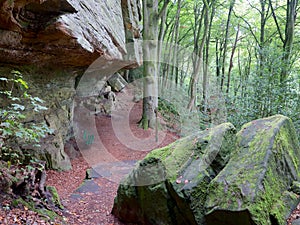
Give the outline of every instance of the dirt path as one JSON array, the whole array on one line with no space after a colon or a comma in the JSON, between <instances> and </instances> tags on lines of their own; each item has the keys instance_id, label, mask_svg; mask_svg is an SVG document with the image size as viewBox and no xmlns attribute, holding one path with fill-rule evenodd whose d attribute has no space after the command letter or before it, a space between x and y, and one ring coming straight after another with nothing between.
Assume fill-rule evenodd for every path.
<instances>
[{"instance_id":1,"label":"dirt path","mask_svg":"<svg viewBox=\"0 0 300 225\"><path fill-rule=\"evenodd\" d=\"M114 224L118 225L123 224L110 214L118 186L118 183L111 179L110 174L101 173L108 168L98 168L97 171L101 174L92 173L92 179L86 181L82 184L85 177L85 171L90 167L83 157L81 157L72 161L73 170L64 172L48 171L47 185L55 186L57 189L63 204L66 208L65 215L67 224L82 224L89 225L96 224L105 225ZM108 166L118 168L118 161L122 166L126 163L132 165L138 160L142 159L149 151L149 145L144 151L134 150L121 141L117 136L112 121L112 117L102 116L96 116L95 119L98 132L100 138L107 151L118 160L112 165ZM139 139L155 138L153 130L144 130L138 127L138 122L141 116L142 108L142 102L134 104L130 111L129 121L130 131ZM165 146L179 138L175 134L165 131L163 137L159 145L154 148ZM105 164L100 162L100 166Z\"/></svg>"}]
</instances>

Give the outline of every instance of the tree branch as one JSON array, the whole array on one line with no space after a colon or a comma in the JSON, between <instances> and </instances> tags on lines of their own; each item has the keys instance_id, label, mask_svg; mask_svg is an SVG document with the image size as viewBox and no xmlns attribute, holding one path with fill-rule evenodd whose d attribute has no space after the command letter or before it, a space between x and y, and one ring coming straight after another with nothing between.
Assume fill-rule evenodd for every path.
<instances>
[{"instance_id":1,"label":"tree branch","mask_svg":"<svg viewBox=\"0 0 300 225\"><path fill-rule=\"evenodd\" d=\"M158 14L158 19L162 18L163 15L165 10L166 10L168 5L170 1L171 0L165 0L164 3L163 7L161 9Z\"/></svg>"},{"instance_id":2,"label":"tree branch","mask_svg":"<svg viewBox=\"0 0 300 225\"><path fill-rule=\"evenodd\" d=\"M233 11L234 15L238 18L243 20L248 26L250 32L254 38L258 45L260 45L260 43L255 34L251 26L248 21L247 22L244 18L237 15L236 14L234 10Z\"/></svg>"},{"instance_id":3,"label":"tree branch","mask_svg":"<svg viewBox=\"0 0 300 225\"><path fill-rule=\"evenodd\" d=\"M279 34L279 36L282 42L284 43L284 39L281 31L279 25L275 12L274 8L273 7L272 2L273 1L269 0L269 4L271 8L273 18L275 22L277 29L277 30Z\"/></svg>"},{"instance_id":4,"label":"tree branch","mask_svg":"<svg viewBox=\"0 0 300 225\"><path fill-rule=\"evenodd\" d=\"M262 11L252 4L251 3L249 0L247 0L248 3L251 7L252 8L256 9L261 15Z\"/></svg>"}]
</instances>

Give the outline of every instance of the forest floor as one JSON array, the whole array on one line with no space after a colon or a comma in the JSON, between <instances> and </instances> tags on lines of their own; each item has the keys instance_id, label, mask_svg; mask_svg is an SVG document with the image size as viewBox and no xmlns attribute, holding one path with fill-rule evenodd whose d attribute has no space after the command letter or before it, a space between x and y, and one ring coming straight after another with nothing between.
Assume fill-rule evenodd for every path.
<instances>
[{"instance_id":1,"label":"forest floor","mask_svg":"<svg viewBox=\"0 0 300 225\"><path fill-rule=\"evenodd\" d=\"M60 197L64 210L58 211L61 217L52 222L49 218L40 217L40 215L21 205L15 208L11 208L11 199L6 199L0 195L0 201L4 207L0 207L0 224L11 225L22 224L38 225L51 224L58 225L62 224L73 225L108 225L112 224L119 225L124 224L111 214L111 212L119 183L109 177L102 176L94 172L91 179L86 179L86 171L92 167L83 156L81 156L72 160L72 170L62 172L51 170L47 170L47 175L46 186L55 186ZM146 139L151 140L145 148L147 149L133 150L125 145L120 141L115 133L112 121L112 117L101 115L95 115L95 122L99 137L105 149L115 158L117 162L130 162L134 167L135 162L142 159L153 149L165 146L173 142L179 138L177 134L166 129L162 131L163 135L159 139L159 145L155 140L155 132L153 129L143 130L138 124L142 114L142 101L130 105L129 120L129 127L132 134L140 140ZM149 148L150 142L154 143L153 148ZM167 125L163 122L164 126ZM161 115L160 120L162 121Z\"/></svg>"},{"instance_id":2,"label":"forest floor","mask_svg":"<svg viewBox=\"0 0 300 225\"><path fill-rule=\"evenodd\" d=\"M118 225L123 224L111 215L114 198L117 192L118 184L109 178L105 178L100 175L96 175L92 180L86 180L82 187L81 185L86 175L86 170L90 167L83 157L81 157L72 161L72 170L64 172L48 171L47 185L55 186L61 198L62 203L66 208L65 219L67 220L67 224L84 224L86 225L99 224L103 225L114 224ZM133 150L121 143L119 139L116 136L111 121L111 117L103 116L96 116L96 122L99 136L107 151L121 161L127 161L134 162L143 159L150 150L146 151L137 151ZM135 104L130 113L129 121L131 132L141 139L150 137L155 138L154 133L155 133L152 129L144 130L138 126L142 111L142 101L137 104ZM175 133L167 131L162 142L155 148L165 146L179 138Z\"/></svg>"}]
</instances>

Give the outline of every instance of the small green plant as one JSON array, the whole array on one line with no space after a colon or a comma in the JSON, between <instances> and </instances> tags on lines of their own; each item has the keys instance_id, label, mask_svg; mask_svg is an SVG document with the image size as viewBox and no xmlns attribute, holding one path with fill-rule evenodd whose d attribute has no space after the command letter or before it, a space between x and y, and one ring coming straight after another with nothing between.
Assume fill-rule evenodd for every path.
<instances>
[{"instance_id":1,"label":"small green plant","mask_svg":"<svg viewBox=\"0 0 300 225\"><path fill-rule=\"evenodd\" d=\"M25 159L26 154L19 146L28 148L38 147L41 138L45 137L47 133L52 133L51 129L44 123L24 123L26 118L26 114L32 110L36 112L47 110L47 108L41 105L44 101L40 98L31 96L28 92L29 87L26 81L24 80L22 75L19 71L13 70L9 77L0 76L0 95L2 98L0 113L0 159L9 163L9 165L14 164L22 164Z\"/></svg>"}]
</instances>

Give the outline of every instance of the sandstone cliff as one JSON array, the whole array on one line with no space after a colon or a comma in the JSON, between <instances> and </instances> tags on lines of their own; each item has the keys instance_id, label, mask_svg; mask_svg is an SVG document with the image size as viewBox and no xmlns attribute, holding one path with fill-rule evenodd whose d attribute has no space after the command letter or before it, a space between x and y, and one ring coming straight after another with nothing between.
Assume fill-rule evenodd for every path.
<instances>
[{"instance_id":1,"label":"sandstone cliff","mask_svg":"<svg viewBox=\"0 0 300 225\"><path fill-rule=\"evenodd\" d=\"M137 0L88 0L2 0L0 3L0 60L2 63L15 64L39 64L69 66L88 66L96 59L101 56L108 60L118 59L122 60L123 56L127 53L126 44L126 35L131 41L140 38L139 25L140 14Z\"/></svg>"},{"instance_id":2,"label":"sandstone cliff","mask_svg":"<svg viewBox=\"0 0 300 225\"><path fill-rule=\"evenodd\" d=\"M31 88L31 94L46 100L47 112L40 114L30 113L26 121L44 121L54 130L54 134L45 139L41 150L50 167L57 169L68 169L70 165L69 157L65 154L64 149L66 142L71 136L71 124L73 116L73 100L76 93L75 84L88 66L99 57L104 64L108 62L121 62L130 56L130 62L129 67L136 67L141 58L139 42L140 36L139 26L141 17L140 12L139 0L0 0L0 75L9 74L10 69L15 68L21 71ZM127 49L127 43L132 43L130 49ZM87 86L86 89L93 89Z\"/></svg>"}]
</instances>

